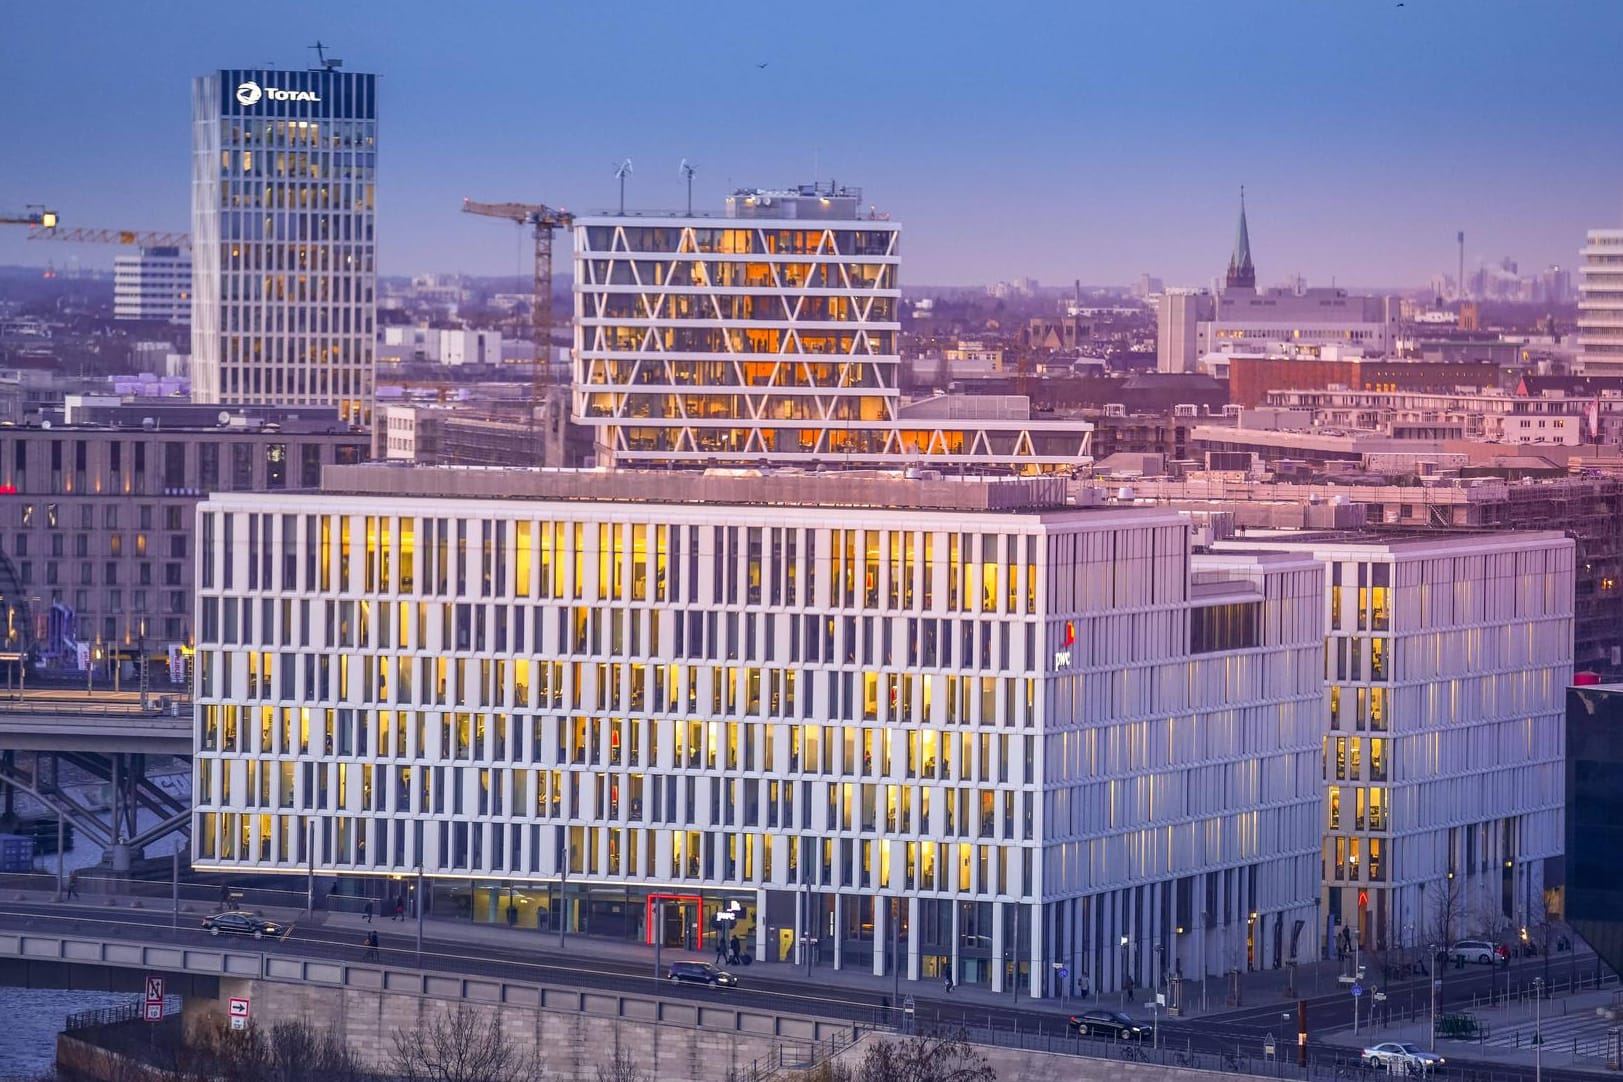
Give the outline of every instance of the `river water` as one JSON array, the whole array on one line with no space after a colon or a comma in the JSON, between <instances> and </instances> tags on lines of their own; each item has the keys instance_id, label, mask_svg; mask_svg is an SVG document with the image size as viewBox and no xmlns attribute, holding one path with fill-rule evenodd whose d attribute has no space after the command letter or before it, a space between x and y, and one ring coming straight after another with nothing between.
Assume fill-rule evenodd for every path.
<instances>
[{"instance_id":1,"label":"river water","mask_svg":"<svg viewBox=\"0 0 1623 1082\"><path fill-rule=\"evenodd\" d=\"M40 990L0 987L0 1080L33 1079L50 1070L54 1063L56 1038L68 1015L76 1012L122 1005L138 999L132 994L88 991ZM80 833L73 848L64 855L63 871L90 870L102 859L102 850ZM181 773L154 777L154 781L178 797L189 799L189 777ZM150 857L167 855L184 841L180 834L171 834L146 847L145 854ZM46 814L28 794L20 793L16 797L19 812L25 815ZM58 859L53 855L35 858L36 870L55 873ZM93 797L92 787L64 786L74 796L84 802ZM157 820L153 813L143 808L138 814L138 827L144 829Z\"/></svg>"},{"instance_id":2,"label":"river water","mask_svg":"<svg viewBox=\"0 0 1623 1082\"><path fill-rule=\"evenodd\" d=\"M69 1014L86 1010L123 1005L139 999L131 993L23 989L0 987L0 1013L3 1017L3 1026L0 1030L0 1079L34 1079L50 1070L54 1063L56 1038Z\"/></svg>"}]
</instances>

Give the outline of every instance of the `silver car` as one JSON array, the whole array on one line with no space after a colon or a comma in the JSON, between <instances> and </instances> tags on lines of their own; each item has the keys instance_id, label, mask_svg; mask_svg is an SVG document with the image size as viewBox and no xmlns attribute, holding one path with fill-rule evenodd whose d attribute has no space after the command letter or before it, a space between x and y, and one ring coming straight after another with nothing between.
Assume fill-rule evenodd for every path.
<instances>
[{"instance_id":1,"label":"silver car","mask_svg":"<svg viewBox=\"0 0 1623 1082\"><path fill-rule=\"evenodd\" d=\"M1427 1075L1441 1070L1446 1061L1443 1056L1427 1051L1412 1043L1404 1042L1386 1042L1363 1048L1360 1061L1364 1066L1381 1068L1393 1073L1413 1075Z\"/></svg>"}]
</instances>

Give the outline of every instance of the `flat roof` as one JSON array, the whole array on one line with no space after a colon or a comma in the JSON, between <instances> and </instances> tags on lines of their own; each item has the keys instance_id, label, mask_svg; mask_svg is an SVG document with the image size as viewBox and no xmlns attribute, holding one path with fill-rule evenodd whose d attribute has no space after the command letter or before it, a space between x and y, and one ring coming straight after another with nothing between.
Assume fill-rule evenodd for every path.
<instances>
[{"instance_id":1,"label":"flat roof","mask_svg":"<svg viewBox=\"0 0 1623 1082\"><path fill-rule=\"evenodd\" d=\"M1567 533L1557 530L1505 530L1473 528L1421 530L1342 529L1301 530L1283 529L1247 529L1232 538L1214 542L1215 551L1244 551L1249 548L1309 550L1331 547L1384 549L1407 552L1432 550L1479 549L1567 539Z\"/></svg>"},{"instance_id":2,"label":"flat roof","mask_svg":"<svg viewBox=\"0 0 1623 1082\"><path fill-rule=\"evenodd\" d=\"M806 472L794 469L626 470L451 466L425 466L406 463L375 462L357 465L330 465L323 467L323 494L449 498L844 507L922 511L1013 512L1084 510L1068 500L1068 478L1060 476L1024 477L949 476L933 469ZM1165 509L1145 508L1149 512L1166 515Z\"/></svg>"}]
</instances>

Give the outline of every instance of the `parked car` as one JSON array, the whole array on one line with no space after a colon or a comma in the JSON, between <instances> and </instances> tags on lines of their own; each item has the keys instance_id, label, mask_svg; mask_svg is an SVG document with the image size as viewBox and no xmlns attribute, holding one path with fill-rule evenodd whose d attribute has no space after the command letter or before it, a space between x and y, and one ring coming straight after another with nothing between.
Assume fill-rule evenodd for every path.
<instances>
[{"instance_id":1,"label":"parked car","mask_svg":"<svg viewBox=\"0 0 1623 1082\"><path fill-rule=\"evenodd\" d=\"M1154 1032L1151 1026L1136 1021L1122 1012L1105 1010L1091 1010L1069 1018L1069 1025L1077 1036L1091 1037L1095 1036L1121 1040L1149 1040Z\"/></svg>"},{"instance_id":2,"label":"parked car","mask_svg":"<svg viewBox=\"0 0 1623 1082\"><path fill-rule=\"evenodd\" d=\"M224 932L238 934L251 935L255 938L262 938L267 936L280 938L286 935L290 927L279 922L270 920L258 913L238 910L229 910L206 917L202 922L202 927L212 935L218 935Z\"/></svg>"},{"instance_id":3,"label":"parked car","mask_svg":"<svg viewBox=\"0 0 1623 1082\"><path fill-rule=\"evenodd\" d=\"M1386 1042L1361 1049L1361 1063L1366 1067L1381 1068L1393 1073L1421 1075L1434 1073L1442 1069L1446 1061L1443 1056L1422 1049L1416 1044L1404 1042Z\"/></svg>"},{"instance_id":4,"label":"parked car","mask_svg":"<svg viewBox=\"0 0 1623 1082\"><path fill-rule=\"evenodd\" d=\"M736 976L709 963L685 961L672 963L667 977L673 982L701 983L713 987L719 986L736 987L739 983Z\"/></svg>"},{"instance_id":5,"label":"parked car","mask_svg":"<svg viewBox=\"0 0 1623 1082\"><path fill-rule=\"evenodd\" d=\"M1491 965L1508 959L1494 943L1483 940L1468 940L1455 943L1450 949L1449 956L1452 961Z\"/></svg>"}]
</instances>

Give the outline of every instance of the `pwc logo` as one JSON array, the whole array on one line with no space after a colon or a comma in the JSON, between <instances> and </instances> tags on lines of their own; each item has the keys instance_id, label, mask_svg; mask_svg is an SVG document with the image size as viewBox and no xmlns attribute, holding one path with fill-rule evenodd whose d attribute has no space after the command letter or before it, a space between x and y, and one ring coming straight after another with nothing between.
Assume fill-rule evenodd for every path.
<instances>
[{"instance_id":1,"label":"pwc logo","mask_svg":"<svg viewBox=\"0 0 1623 1082\"><path fill-rule=\"evenodd\" d=\"M237 87L235 96L239 104L246 107L254 105L266 97L273 101L319 102L320 98L315 93L308 91L291 91L268 86L261 87L258 83L250 80L242 83Z\"/></svg>"}]
</instances>

